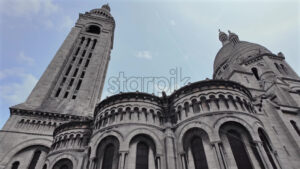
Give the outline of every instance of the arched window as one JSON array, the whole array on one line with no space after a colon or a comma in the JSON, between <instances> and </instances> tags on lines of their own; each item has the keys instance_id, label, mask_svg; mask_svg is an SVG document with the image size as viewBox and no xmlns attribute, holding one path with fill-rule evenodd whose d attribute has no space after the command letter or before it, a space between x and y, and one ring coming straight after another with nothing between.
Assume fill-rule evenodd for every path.
<instances>
[{"instance_id":1,"label":"arched window","mask_svg":"<svg viewBox=\"0 0 300 169\"><path fill-rule=\"evenodd\" d=\"M15 161L12 165L12 169L18 169L19 165L20 165L19 161Z\"/></svg>"},{"instance_id":2,"label":"arched window","mask_svg":"<svg viewBox=\"0 0 300 169\"><path fill-rule=\"evenodd\" d=\"M260 81L260 76L259 78L257 67L256 69L255 67L251 69L252 71L252 72L258 81L259 79Z\"/></svg>"},{"instance_id":3,"label":"arched window","mask_svg":"<svg viewBox=\"0 0 300 169\"><path fill-rule=\"evenodd\" d=\"M86 30L86 32L96 34L100 34L100 27L99 27L95 25L90 25Z\"/></svg>"},{"instance_id":4,"label":"arched window","mask_svg":"<svg viewBox=\"0 0 300 169\"><path fill-rule=\"evenodd\" d=\"M92 49L94 49L97 42L97 40L95 38L93 41Z\"/></svg>"},{"instance_id":5,"label":"arched window","mask_svg":"<svg viewBox=\"0 0 300 169\"><path fill-rule=\"evenodd\" d=\"M53 169L73 169L73 164L71 160L64 158L66 159L62 159L57 162L54 166Z\"/></svg>"},{"instance_id":6,"label":"arched window","mask_svg":"<svg viewBox=\"0 0 300 169\"><path fill-rule=\"evenodd\" d=\"M195 165L195 169L208 169L208 166L204 149L203 145L202 140L200 137L196 137L192 139L191 144L191 148L194 161Z\"/></svg>"},{"instance_id":7,"label":"arched window","mask_svg":"<svg viewBox=\"0 0 300 169\"><path fill-rule=\"evenodd\" d=\"M115 146L113 144L109 144L105 149L103 160L102 169L112 169L113 159L115 150Z\"/></svg>"},{"instance_id":8,"label":"arched window","mask_svg":"<svg viewBox=\"0 0 300 169\"><path fill-rule=\"evenodd\" d=\"M148 169L148 161L149 153L149 149L148 145L142 142L140 142L137 144L136 159L136 169Z\"/></svg>"},{"instance_id":9,"label":"arched window","mask_svg":"<svg viewBox=\"0 0 300 169\"><path fill-rule=\"evenodd\" d=\"M43 169L47 169L47 165L45 164L43 167Z\"/></svg>"},{"instance_id":10,"label":"arched window","mask_svg":"<svg viewBox=\"0 0 300 169\"><path fill-rule=\"evenodd\" d=\"M113 136L108 136L102 140L97 148L96 159L97 157L96 169L116 169L118 168L119 160L119 142L117 138Z\"/></svg>"},{"instance_id":11,"label":"arched window","mask_svg":"<svg viewBox=\"0 0 300 169\"><path fill-rule=\"evenodd\" d=\"M198 103L196 99L194 99L193 101L192 99L193 112L195 113L199 113L200 111L199 103Z\"/></svg>"},{"instance_id":12,"label":"arched window","mask_svg":"<svg viewBox=\"0 0 300 169\"><path fill-rule=\"evenodd\" d=\"M188 113L189 111L189 103L187 102L185 102L184 105L185 112Z\"/></svg>"},{"instance_id":13,"label":"arched window","mask_svg":"<svg viewBox=\"0 0 300 169\"><path fill-rule=\"evenodd\" d=\"M260 139L261 139L263 146L264 149L273 168L273 169L277 169L275 162L273 159L272 154L272 148L267 138L262 130L263 129L259 129L258 131Z\"/></svg>"},{"instance_id":14,"label":"arched window","mask_svg":"<svg viewBox=\"0 0 300 169\"><path fill-rule=\"evenodd\" d=\"M234 130L229 130L226 134L231 148L232 150L233 155L238 169L253 169L252 164L251 165L250 159L247 152L245 148L245 145L240 134Z\"/></svg>"},{"instance_id":15,"label":"arched window","mask_svg":"<svg viewBox=\"0 0 300 169\"><path fill-rule=\"evenodd\" d=\"M286 68L283 64L280 64L281 67L283 71L287 74L288 74L288 72Z\"/></svg>"},{"instance_id":16,"label":"arched window","mask_svg":"<svg viewBox=\"0 0 300 169\"><path fill-rule=\"evenodd\" d=\"M38 161L41 154L41 151L39 150L35 152L28 168L29 169L35 169L36 167L36 165Z\"/></svg>"},{"instance_id":17,"label":"arched window","mask_svg":"<svg viewBox=\"0 0 300 169\"><path fill-rule=\"evenodd\" d=\"M280 73L282 73L281 70L281 69L277 63L274 63L275 66Z\"/></svg>"},{"instance_id":18,"label":"arched window","mask_svg":"<svg viewBox=\"0 0 300 169\"><path fill-rule=\"evenodd\" d=\"M295 121L291 120L290 122L293 127L299 136L300 136L300 131Z\"/></svg>"}]
</instances>

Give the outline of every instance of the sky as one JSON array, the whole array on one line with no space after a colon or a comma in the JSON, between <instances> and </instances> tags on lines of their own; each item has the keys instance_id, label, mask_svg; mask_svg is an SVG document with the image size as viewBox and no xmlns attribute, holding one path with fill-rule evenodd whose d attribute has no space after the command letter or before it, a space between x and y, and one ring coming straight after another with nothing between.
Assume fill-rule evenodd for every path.
<instances>
[{"instance_id":1,"label":"sky","mask_svg":"<svg viewBox=\"0 0 300 169\"><path fill-rule=\"evenodd\" d=\"M184 80L191 82L212 78L213 68L213 62L216 54L221 47L218 37L218 28L225 32L229 30L237 34L240 40L252 42L265 46L275 54L282 51L287 61L296 72L300 75L300 1L292 0L210 0L150 0L45 0L0 0L0 127L2 127L9 116L9 107L24 102L78 18L79 13L83 13L95 8L99 8L104 4L109 3L112 14L116 22L116 26L114 38L114 45L103 91L102 98L120 92L109 83L120 76L142 80L146 78L158 79L165 78L169 79L170 88L169 93L175 88L181 87ZM160 95L161 84L157 84L148 89L134 82L130 88L121 88L124 92L137 90Z\"/></svg>"}]
</instances>

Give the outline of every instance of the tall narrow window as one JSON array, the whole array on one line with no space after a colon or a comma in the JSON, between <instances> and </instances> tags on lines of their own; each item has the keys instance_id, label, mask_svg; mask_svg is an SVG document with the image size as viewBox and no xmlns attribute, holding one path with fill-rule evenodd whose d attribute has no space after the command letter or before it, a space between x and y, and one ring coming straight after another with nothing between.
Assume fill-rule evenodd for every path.
<instances>
[{"instance_id":1,"label":"tall narrow window","mask_svg":"<svg viewBox=\"0 0 300 169\"><path fill-rule=\"evenodd\" d=\"M74 78L72 78L69 84L70 88L72 86L74 82Z\"/></svg>"},{"instance_id":2,"label":"tall narrow window","mask_svg":"<svg viewBox=\"0 0 300 169\"><path fill-rule=\"evenodd\" d=\"M300 131L298 127L296 122L292 120L290 122L295 130L300 137Z\"/></svg>"},{"instance_id":3,"label":"tall narrow window","mask_svg":"<svg viewBox=\"0 0 300 169\"><path fill-rule=\"evenodd\" d=\"M67 76L69 73L72 67L72 65L70 65L67 70L65 74Z\"/></svg>"},{"instance_id":4,"label":"tall narrow window","mask_svg":"<svg viewBox=\"0 0 300 169\"><path fill-rule=\"evenodd\" d=\"M189 112L189 103L187 102L184 103L184 108L186 113Z\"/></svg>"},{"instance_id":5,"label":"tall narrow window","mask_svg":"<svg viewBox=\"0 0 300 169\"><path fill-rule=\"evenodd\" d=\"M84 78L85 74L85 72L84 70L81 74L80 78Z\"/></svg>"},{"instance_id":6,"label":"tall narrow window","mask_svg":"<svg viewBox=\"0 0 300 169\"><path fill-rule=\"evenodd\" d=\"M252 72L258 81L259 79L260 81L260 76L259 78L257 67L256 69L255 67L251 69L252 71Z\"/></svg>"},{"instance_id":7,"label":"tall narrow window","mask_svg":"<svg viewBox=\"0 0 300 169\"><path fill-rule=\"evenodd\" d=\"M287 74L288 74L288 72L286 68L283 64L280 64L281 67L283 71Z\"/></svg>"},{"instance_id":8,"label":"tall narrow window","mask_svg":"<svg viewBox=\"0 0 300 169\"><path fill-rule=\"evenodd\" d=\"M73 77L77 77L76 76L78 72L78 68L76 68L73 74Z\"/></svg>"},{"instance_id":9,"label":"tall narrow window","mask_svg":"<svg viewBox=\"0 0 300 169\"><path fill-rule=\"evenodd\" d=\"M89 37L86 45L87 48L89 46L91 39Z\"/></svg>"},{"instance_id":10,"label":"tall narrow window","mask_svg":"<svg viewBox=\"0 0 300 169\"><path fill-rule=\"evenodd\" d=\"M85 38L86 37L82 37L81 40L80 45L84 42Z\"/></svg>"},{"instance_id":11,"label":"tall narrow window","mask_svg":"<svg viewBox=\"0 0 300 169\"><path fill-rule=\"evenodd\" d=\"M238 169L253 169L252 165L250 161L250 159L247 152L245 148L247 147L245 145L240 134L233 130L231 130L226 133L226 134L229 141L230 146L232 150L233 155Z\"/></svg>"},{"instance_id":12,"label":"tall narrow window","mask_svg":"<svg viewBox=\"0 0 300 169\"><path fill-rule=\"evenodd\" d=\"M45 164L43 167L43 169L47 169L47 165Z\"/></svg>"},{"instance_id":13,"label":"tall narrow window","mask_svg":"<svg viewBox=\"0 0 300 169\"><path fill-rule=\"evenodd\" d=\"M18 169L20 164L19 161L17 161L12 164L12 169Z\"/></svg>"},{"instance_id":14,"label":"tall narrow window","mask_svg":"<svg viewBox=\"0 0 300 169\"><path fill-rule=\"evenodd\" d=\"M86 50L84 50L82 54L82 58L83 57L85 56Z\"/></svg>"},{"instance_id":15,"label":"tall narrow window","mask_svg":"<svg viewBox=\"0 0 300 169\"><path fill-rule=\"evenodd\" d=\"M94 38L93 43L92 49L94 49L97 42L96 38L95 40Z\"/></svg>"},{"instance_id":16,"label":"tall narrow window","mask_svg":"<svg viewBox=\"0 0 300 169\"><path fill-rule=\"evenodd\" d=\"M136 159L136 169L148 169L148 161L149 153L149 149L148 145L142 142L140 142L137 144Z\"/></svg>"},{"instance_id":17,"label":"tall narrow window","mask_svg":"<svg viewBox=\"0 0 300 169\"><path fill-rule=\"evenodd\" d=\"M65 92L64 98L67 98L69 93L70 92Z\"/></svg>"},{"instance_id":18,"label":"tall narrow window","mask_svg":"<svg viewBox=\"0 0 300 169\"><path fill-rule=\"evenodd\" d=\"M56 93L55 96L56 97L58 97L61 91L61 88L58 88Z\"/></svg>"},{"instance_id":19,"label":"tall narrow window","mask_svg":"<svg viewBox=\"0 0 300 169\"><path fill-rule=\"evenodd\" d=\"M113 162L113 158L115 150L115 148L113 144L108 145L106 148L105 148L103 160L102 169L112 169Z\"/></svg>"},{"instance_id":20,"label":"tall narrow window","mask_svg":"<svg viewBox=\"0 0 300 169\"><path fill-rule=\"evenodd\" d=\"M263 147L266 153L271 164L273 168L273 169L277 169L277 167L274 160L273 161L272 152L272 148L267 138L261 129L260 130L259 128L258 133L263 145Z\"/></svg>"},{"instance_id":21,"label":"tall narrow window","mask_svg":"<svg viewBox=\"0 0 300 169\"><path fill-rule=\"evenodd\" d=\"M77 86L76 85L76 90L79 90L82 82L82 80L79 80Z\"/></svg>"},{"instance_id":22,"label":"tall narrow window","mask_svg":"<svg viewBox=\"0 0 300 169\"><path fill-rule=\"evenodd\" d=\"M28 168L29 169L35 169L36 167L36 165L40 157L41 153L42 152L38 150L38 151L35 152Z\"/></svg>"},{"instance_id":23,"label":"tall narrow window","mask_svg":"<svg viewBox=\"0 0 300 169\"><path fill-rule=\"evenodd\" d=\"M65 82L66 81L66 77L63 77L63 78L60 85L62 86Z\"/></svg>"},{"instance_id":24,"label":"tall narrow window","mask_svg":"<svg viewBox=\"0 0 300 169\"><path fill-rule=\"evenodd\" d=\"M92 53L89 53L88 59L89 57L89 60L92 56Z\"/></svg>"},{"instance_id":25,"label":"tall narrow window","mask_svg":"<svg viewBox=\"0 0 300 169\"><path fill-rule=\"evenodd\" d=\"M88 58L85 64L85 67L88 67L89 63L90 60Z\"/></svg>"},{"instance_id":26,"label":"tall narrow window","mask_svg":"<svg viewBox=\"0 0 300 169\"><path fill-rule=\"evenodd\" d=\"M281 69L277 63L274 63L275 66L280 73L282 73L281 70Z\"/></svg>"},{"instance_id":27,"label":"tall narrow window","mask_svg":"<svg viewBox=\"0 0 300 169\"><path fill-rule=\"evenodd\" d=\"M197 100L193 99L195 100L192 100L193 112L195 113L199 113L200 111L199 102L198 104Z\"/></svg>"},{"instance_id":28,"label":"tall narrow window","mask_svg":"<svg viewBox=\"0 0 300 169\"><path fill-rule=\"evenodd\" d=\"M208 166L204 149L202 139L200 137L196 137L192 139L191 144L191 148L194 161L195 165L195 169L208 169Z\"/></svg>"},{"instance_id":29,"label":"tall narrow window","mask_svg":"<svg viewBox=\"0 0 300 169\"><path fill-rule=\"evenodd\" d=\"M81 57L78 63L79 66L81 64L83 59Z\"/></svg>"},{"instance_id":30,"label":"tall narrow window","mask_svg":"<svg viewBox=\"0 0 300 169\"><path fill-rule=\"evenodd\" d=\"M75 53L76 56L79 52L80 51L80 47L78 47Z\"/></svg>"}]
</instances>

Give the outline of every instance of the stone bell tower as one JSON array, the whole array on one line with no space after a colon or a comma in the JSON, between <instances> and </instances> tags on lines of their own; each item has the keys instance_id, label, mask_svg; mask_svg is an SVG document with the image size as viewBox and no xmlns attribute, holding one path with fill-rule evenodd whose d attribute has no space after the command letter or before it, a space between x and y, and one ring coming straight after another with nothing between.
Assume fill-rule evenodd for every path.
<instances>
[{"instance_id":1,"label":"stone bell tower","mask_svg":"<svg viewBox=\"0 0 300 169\"><path fill-rule=\"evenodd\" d=\"M110 58L110 54L113 46L115 23L114 19L110 13L110 8L107 4L80 15L75 25L70 32L57 52L33 90L25 102L14 106L10 107L10 111L11 115L0 132L0 169L13 168L42 168L52 143L54 129L66 122L71 121L80 121L91 118L97 103L100 99Z\"/></svg>"},{"instance_id":2,"label":"stone bell tower","mask_svg":"<svg viewBox=\"0 0 300 169\"><path fill-rule=\"evenodd\" d=\"M96 103L100 101L100 99L107 69L110 58L110 53L113 46L113 41L115 24L114 19L110 13L110 8L108 5L104 5L99 9L95 9L80 15L76 23L44 73L26 101L27 102L15 106L16 108L20 108L66 114L85 116L91 116Z\"/></svg>"}]
</instances>

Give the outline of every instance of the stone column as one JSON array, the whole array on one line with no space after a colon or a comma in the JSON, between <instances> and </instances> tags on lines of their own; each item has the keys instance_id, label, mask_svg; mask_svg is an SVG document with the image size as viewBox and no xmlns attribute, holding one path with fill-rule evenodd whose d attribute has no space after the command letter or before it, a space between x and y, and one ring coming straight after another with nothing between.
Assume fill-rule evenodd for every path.
<instances>
[{"instance_id":1,"label":"stone column","mask_svg":"<svg viewBox=\"0 0 300 169\"><path fill-rule=\"evenodd\" d=\"M167 165L167 169L177 169L176 162L176 155L174 151L175 147L174 142L175 142L174 138L174 134L171 128L171 123L169 122L166 123L166 127L165 134L166 134L165 141L166 153Z\"/></svg>"},{"instance_id":2,"label":"stone column","mask_svg":"<svg viewBox=\"0 0 300 169\"><path fill-rule=\"evenodd\" d=\"M148 156L149 164L148 162L149 167L147 168L152 169L156 169L154 156L154 152L153 151L150 147L149 152L149 156L148 154L149 158Z\"/></svg>"},{"instance_id":3,"label":"stone column","mask_svg":"<svg viewBox=\"0 0 300 169\"><path fill-rule=\"evenodd\" d=\"M187 169L185 157L185 154L183 153L181 154L180 155L181 159L182 169Z\"/></svg>"},{"instance_id":4,"label":"stone column","mask_svg":"<svg viewBox=\"0 0 300 169\"><path fill-rule=\"evenodd\" d=\"M266 160L262 153L262 149L261 151L259 144L261 143L259 142L254 142L255 147L253 147L257 150L258 154L262 161L265 168L268 169L269 167L266 162Z\"/></svg>"},{"instance_id":5,"label":"stone column","mask_svg":"<svg viewBox=\"0 0 300 169\"><path fill-rule=\"evenodd\" d=\"M269 159L265 151L261 142L257 142L257 144L258 150L262 158L262 162L263 161L266 168L268 169L272 169L273 168L269 161Z\"/></svg>"},{"instance_id":6,"label":"stone column","mask_svg":"<svg viewBox=\"0 0 300 169\"><path fill-rule=\"evenodd\" d=\"M157 167L157 169L161 169L161 164L160 157L156 157Z\"/></svg>"},{"instance_id":7,"label":"stone column","mask_svg":"<svg viewBox=\"0 0 300 169\"><path fill-rule=\"evenodd\" d=\"M191 148L188 148L188 161L187 159L188 163L188 169L195 169L195 165L192 153Z\"/></svg>"},{"instance_id":8,"label":"stone column","mask_svg":"<svg viewBox=\"0 0 300 169\"><path fill-rule=\"evenodd\" d=\"M136 155L137 143L133 143L130 147L128 158L128 160L126 164L126 166L127 168L125 169L135 169L136 161Z\"/></svg>"},{"instance_id":9,"label":"stone column","mask_svg":"<svg viewBox=\"0 0 300 169\"><path fill-rule=\"evenodd\" d=\"M119 155L119 165L118 169L125 169L126 159L128 152L126 151L122 152L120 152Z\"/></svg>"},{"instance_id":10,"label":"stone column","mask_svg":"<svg viewBox=\"0 0 300 169\"><path fill-rule=\"evenodd\" d=\"M217 156L219 167L221 169L226 169L225 163L220 150L219 143L218 142L214 142L216 143L212 143L214 144L212 145L215 152Z\"/></svg>"}]
</instances>

